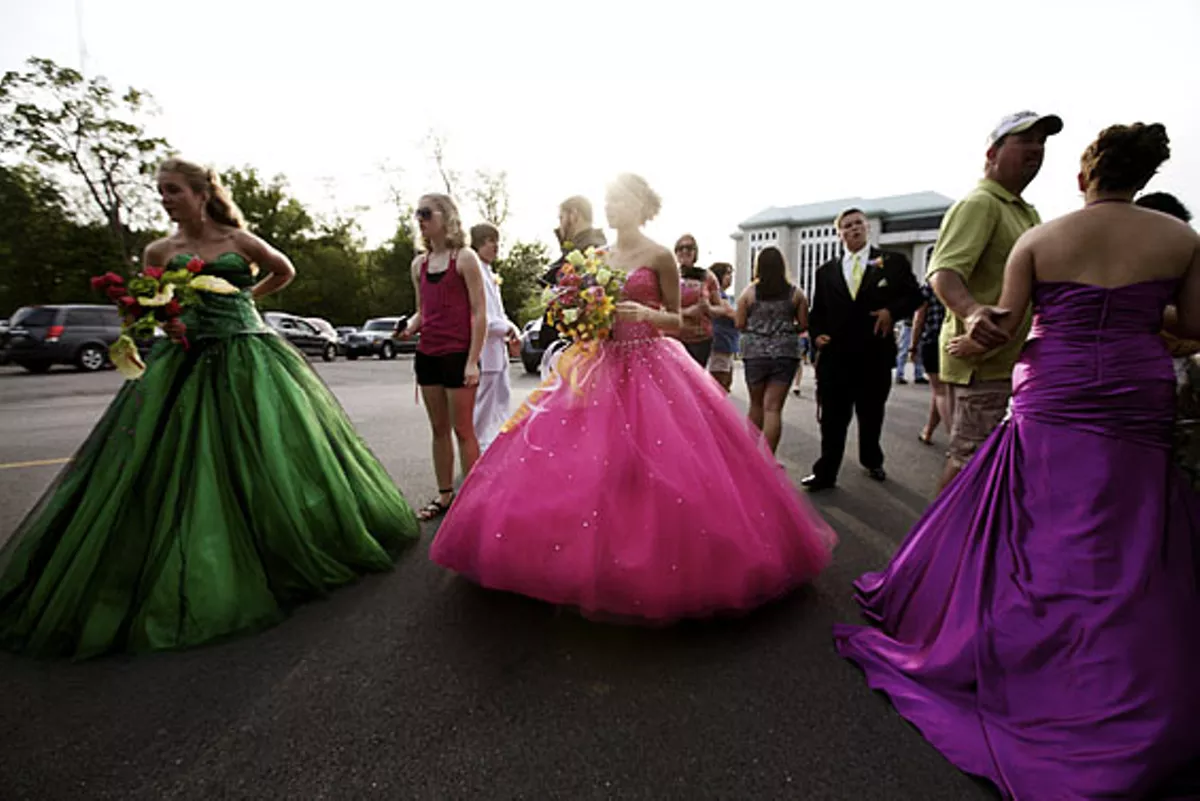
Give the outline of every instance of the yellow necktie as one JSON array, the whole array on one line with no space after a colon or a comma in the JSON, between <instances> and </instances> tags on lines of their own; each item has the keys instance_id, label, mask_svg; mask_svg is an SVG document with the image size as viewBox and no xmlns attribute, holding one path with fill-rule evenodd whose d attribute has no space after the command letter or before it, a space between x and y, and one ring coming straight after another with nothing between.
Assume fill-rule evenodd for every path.
<instances>
[{"instance_id":1,"label":"yellow necktie","mask_svg":"<svg viewBox=\"0 0 1200 801\"><path fill-rule=\"evenodd\" d=\"M850 287L852 298L856 298L863 276L863 270L859 255L855 254L852 261L851 282L851 287Z\"/></svg>"}]
</instances>

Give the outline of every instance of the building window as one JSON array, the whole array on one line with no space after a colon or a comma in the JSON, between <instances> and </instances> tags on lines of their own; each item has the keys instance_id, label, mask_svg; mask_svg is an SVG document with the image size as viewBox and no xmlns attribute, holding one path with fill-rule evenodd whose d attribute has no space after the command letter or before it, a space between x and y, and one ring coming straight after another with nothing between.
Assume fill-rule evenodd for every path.
<instances>
[{"instance_id":1,"label":"building window","mask_svg":"<svg viewBox=\"0 0 1200 801\"><path fill-rule=\"evenodd\" d=\"M834 228L827 224L807 226L796 230L794 236L794 279L797 285L811 301L814 292L816 271L826 262L840 256L841 245Z\"/></svg>"},{"instance_id":2,"label":"building window","mask_svg":"<svg viewBox=\"0 0 1200 801\"><path fill-rule=\"evenodd\" d=\"M929 230L939 230L944 214L896 220L883 220L882 227L882 233L894 233Z\"/></svg>"}]
</instances>

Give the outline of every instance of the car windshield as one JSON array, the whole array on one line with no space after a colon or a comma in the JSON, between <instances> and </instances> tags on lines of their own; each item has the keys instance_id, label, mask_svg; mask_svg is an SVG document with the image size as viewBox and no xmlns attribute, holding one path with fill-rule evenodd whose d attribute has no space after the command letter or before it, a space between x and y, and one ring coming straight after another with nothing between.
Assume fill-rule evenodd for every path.
<instances>
[{"instance_id":1,"label":"car windshield","mask_svg":"<svg viewBox=\"0 0 1200 801\"><path fill-rule=\"evenodd\" d=\"M371 331L390 331L395 329L395 322L390 320L372 320L365 325L364 330Z\"/></svg>"}]
</instances>

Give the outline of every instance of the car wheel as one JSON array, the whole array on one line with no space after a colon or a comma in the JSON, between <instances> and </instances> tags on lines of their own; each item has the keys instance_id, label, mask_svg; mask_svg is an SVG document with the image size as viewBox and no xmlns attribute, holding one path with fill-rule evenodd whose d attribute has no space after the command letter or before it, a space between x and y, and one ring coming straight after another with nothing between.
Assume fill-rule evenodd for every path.
<instances>
[{"instance_id":1,"label":"car wheel","mask_svg":"<svg viewBox=\"0 0 1200 801\"><path fill-rule=\"evenodd\" d=\"M382 360L389 360L393 359L395 355L394 348L391 342L384 342L381 347L379 355Z\"/></svg>"},{"instance_id":2,"label":"car wheel","mask_svg":"<svg viewBox=\"0 0 1200 801\"><path fill-rule=\"evenodd\" d=\"M522 360L525 371L529 374L538 374L540 371L540 361L535 362L529 359L524 359Z\"/></svg>"},{"instance_id":3,"label":"car wheel","mask_svg":"<svg viewBox=\"0 0 1200 801\"><path fill-rule=\"evenodd\" d=\"M326 345L322 353L323 360L327 362L331 362L335 360L337 355L337 347L331 343Z\"/></svg>"},{"instance_id":4,"label":"car wheel","mask_svg":"<svg viewBox=\"0 0 1200 801\"><path fill-rule=\"evenodd\" d=\"M100 347L93 344L89 344L80 349L77 355L76 362L78 368L83 371L92 372L97 371L103 368L107 361L107 353Z\"/></svg>"}]
</instances>

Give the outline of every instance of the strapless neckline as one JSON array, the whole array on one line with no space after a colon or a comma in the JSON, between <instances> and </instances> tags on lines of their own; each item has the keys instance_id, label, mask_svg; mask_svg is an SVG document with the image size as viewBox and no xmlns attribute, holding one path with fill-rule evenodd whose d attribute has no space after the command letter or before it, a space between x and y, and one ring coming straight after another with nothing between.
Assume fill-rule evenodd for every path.
<instances>
[{"instance_id":1,"label":"strapless neckline","mask_svg":"<svg viewBox=\"0 0 1200 801\"><path fill-rule=\"evenodd\" d=\"M236 251L224 251L211 260L204 259L197 254L185 252L178 253L169 259L167 263L173 263L181 260L185 263L194 259L198 259L203 262L205 266L215 265L224 259L229 256L235 257L244 265L249 266L250 262L241 254Z\"/></svg>"}]
</instances>

